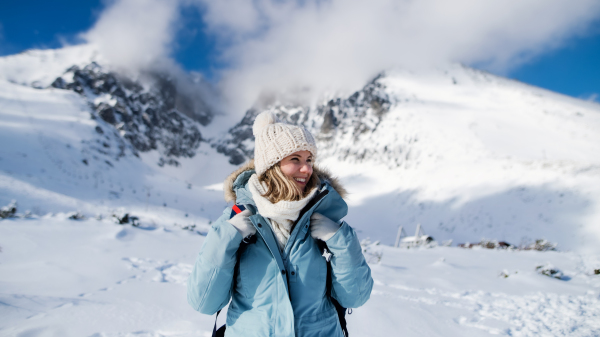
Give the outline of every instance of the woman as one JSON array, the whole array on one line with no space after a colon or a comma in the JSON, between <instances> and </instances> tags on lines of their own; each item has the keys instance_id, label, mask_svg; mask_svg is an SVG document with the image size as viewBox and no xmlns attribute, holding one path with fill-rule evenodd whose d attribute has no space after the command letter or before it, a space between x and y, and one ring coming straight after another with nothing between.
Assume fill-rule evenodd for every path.
<instances>
[{"instance_id":1,"label":"woman","mask_svg":"<svg viewBox=\"0 0 600 337\"><path fill-rule=\"evenodd\" d=\"M317 155L314 137L304 128L279 122L273 113L263 112L256 118L253 128L255 139L255 159L232 174L224 183L226 200L248 208L236 214L242 207L227 208L208 233L188 282L188 303L198 311L211 315L217 312L231 300L228 310L226 336L291 336L307 337L316 336L343 337L337 312L332 302L332 297L344 308L357 308L368 300L373 285L370 270L364 259L358 239L353 229L341 219L347 214L347 206L342 198L346 191L325 172L312 167ZM327 285L328 269L327 262L318 243L319 239L325 242L331 255L330 286Z\"/></svg>"}]
</instances>

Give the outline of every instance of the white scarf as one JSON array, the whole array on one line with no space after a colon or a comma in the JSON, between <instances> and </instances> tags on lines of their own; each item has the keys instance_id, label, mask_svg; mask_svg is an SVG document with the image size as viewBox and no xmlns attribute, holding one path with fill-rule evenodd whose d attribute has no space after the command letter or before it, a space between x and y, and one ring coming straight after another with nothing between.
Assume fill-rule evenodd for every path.
<instances>
[{"instance_id":1,"label":"white scarf","mask_svg":"<svg viewBox=\"0 0 600 337\"><path fill-rule=\"evenodd\" d=\"M312 198L317 190L315 187L304 199L296 201L287 201L283 200L273 204L266 198L261 196L267 192L267 188L266 184L260 182L257 175L254 174L250 177L248 186L260 214L264 217L270 219L271 227L277 239L281 251L283 251L291 233L291 228L293 224L297 219L301 210L305 207Z\"/></svg>"}]
</instances>

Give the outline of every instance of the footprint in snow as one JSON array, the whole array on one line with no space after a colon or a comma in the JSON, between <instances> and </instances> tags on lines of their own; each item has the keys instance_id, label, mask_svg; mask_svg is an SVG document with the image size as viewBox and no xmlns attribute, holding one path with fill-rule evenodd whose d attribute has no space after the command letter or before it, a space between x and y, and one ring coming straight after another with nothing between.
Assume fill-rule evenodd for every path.
<instances>
[{"instance_id":1,"label":"footprint in snow","mask_svg":"<svg viewBox=\"0 0 600 337\"><path fill-rule=\"evenodd\" d=\"M183 263L174 263L167 260L157 260L146 258L141 258L131 257L129 258L123 258L123 260L129 263L129 268L133 270L137 270L143 273L155 273L155 274L151 281L158 282L167 282L185 285L192 270L192 265ZM142 277L139 274L131 278Z\"/></svg>"},{"instance_id":2,"label":"footprint in snow","mask_svg":"<svg viewBox=\"0 0 600 337\"><path fill-rule=\"evenodd\" d=\"M115 235L115 238L121 241L131 241L134 237L134 233L130 230L126 228L124 228Z\"/></svg>"}]
</instances>

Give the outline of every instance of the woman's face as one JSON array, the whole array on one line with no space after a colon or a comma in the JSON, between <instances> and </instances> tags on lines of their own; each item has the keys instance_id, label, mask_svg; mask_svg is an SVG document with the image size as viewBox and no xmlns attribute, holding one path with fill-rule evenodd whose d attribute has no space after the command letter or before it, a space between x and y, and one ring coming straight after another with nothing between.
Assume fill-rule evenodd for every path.
<instances>
[{"instance_id":1,"label":"woman's face","mask_svg":"<svg viewBox=\"0 0 600 337\"><path fill-rule=\"evenodd\" d=\"M298 151L286 157L280 161L280 168L284 175L295 182L300 191L304 191L305 188L313 172L313 157L310 151Z\"/></svg>"}]
</instances>

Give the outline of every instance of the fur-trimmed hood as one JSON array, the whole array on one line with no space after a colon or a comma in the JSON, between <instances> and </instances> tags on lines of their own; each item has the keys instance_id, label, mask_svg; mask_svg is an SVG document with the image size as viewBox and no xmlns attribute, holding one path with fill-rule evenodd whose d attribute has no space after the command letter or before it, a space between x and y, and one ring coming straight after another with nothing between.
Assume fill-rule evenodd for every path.
<instances>
[{"instance_id":1,"label":"fur-trimmed hood","mask_svg":"<svg viewBox=\"0 0 600 337\"><path fill-rule=\"evenodd\" d=\"M255 169L254 161L253 159L248 162L229 175L224 182L224 196L226 201L235 203L236 199L236 194L234 190L234 183L238 176L244 172ZM323 168L319 168L315 166L313 169L313 174L317 174L317 176L322 182L324 181L330 184L340 195L344 200L348 194L348 193L336 177L333 177L329 171Z\"/></svg>"}]
</instances>

